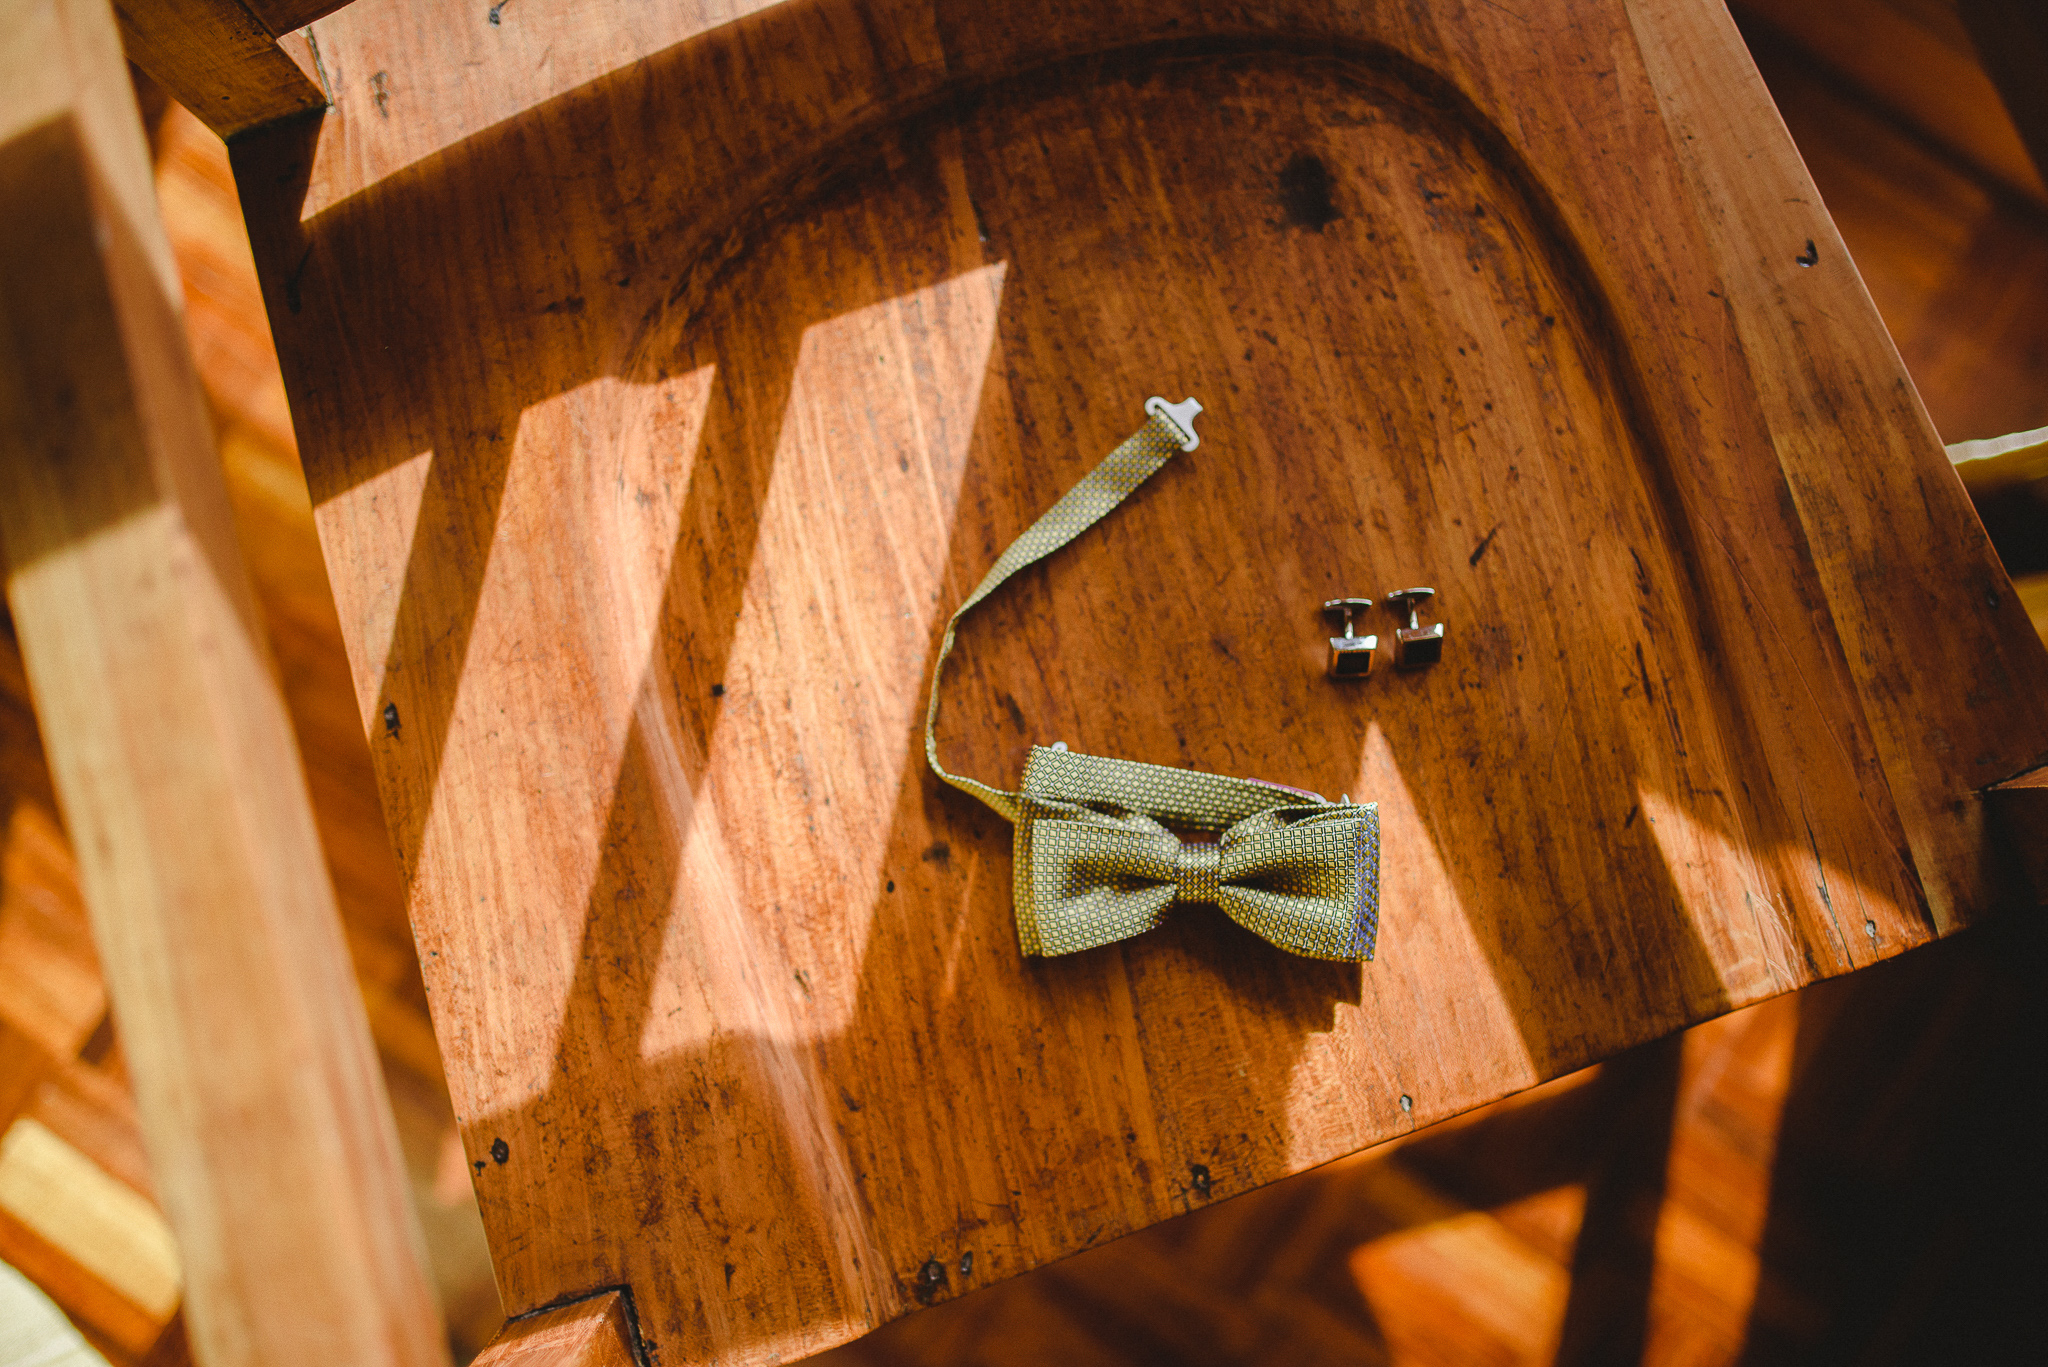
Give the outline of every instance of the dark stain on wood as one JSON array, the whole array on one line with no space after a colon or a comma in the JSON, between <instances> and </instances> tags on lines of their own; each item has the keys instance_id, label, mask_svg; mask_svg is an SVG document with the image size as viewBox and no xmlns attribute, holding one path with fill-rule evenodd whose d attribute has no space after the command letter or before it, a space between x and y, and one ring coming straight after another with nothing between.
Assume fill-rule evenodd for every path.
<instances>
[{"instance_id":1,"label":"dark stain on wood","mask_svg":"<svg viewBox=\"0 0 2048 1367\"><path fill-rule=\"evenodd\" d=\"M1333 179L1327 166L1319 156L1304 151L1294 155L1279 174L1279 201L1292 224L1320 233L1341 216L1332 200Z\"/></svg>"}]
</instances>

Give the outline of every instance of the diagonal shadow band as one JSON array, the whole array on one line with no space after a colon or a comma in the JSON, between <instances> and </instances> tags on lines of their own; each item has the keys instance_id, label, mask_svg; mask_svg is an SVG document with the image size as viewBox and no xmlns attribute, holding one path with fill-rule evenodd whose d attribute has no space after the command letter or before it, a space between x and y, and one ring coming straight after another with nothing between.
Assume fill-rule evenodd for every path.
<instances>
[{"instance_id":1,"label":"diagonal shadow band","mask_svg":"<svg viewBox=\"0 0 2048 1367\"><path fill-rule=\"evenodd\" d=\"M453 479L428 483L411 542L389 557L400 583L379 703L415 688L379 765L418 904L434 876L422 947L461 961L433 969L443 1032L463 1032L466 1128L511 1305L625 1280L670 1342L731 1345L812 1305L842 1326L900 1310L941 1240L994 1239L986 1271L1029 1264L1322 1155L1343 1136L1436 1117L1730 1003L1672 857L1647 837L1616 847L1648 788L1731 847L1799 848L1789 823L1728 815L1776 781L1724 684L1742 644L1691 629L1707 552L1669 529L1689 516L1601 295L1551 207L1459 93L1379 49L1339 51L1287 43L1152 45L988 85L831 144L791 179L713 233L661 197L683 174L662 167L597 240L632 246L607 262L551 252L557 209L578 241L596 211L542 177L522 196L492 178L531 173L529 130L508 124L382 182L263 249L312 273L272 281L273 309L354 292L380 326L515 292L533 302L477 329L475 355L449 355L330 312L301 320L358 354L360 394L300 397L372 413L359 449L308 452L324 514L425 448ZM1145 392L1161 372L1230 398L1229 463L1150 492L1082 558L1033 571L985 620L956 714L1017 719L1013 732L967 739L965 771L1004 775L1032 727L1059 727L1085 749L1259 772L1342 792L1360 777L1359 738L1384 721L1387 765L1411 790L1412 850L1433 850L1443 877L1410 883L1412 921L1458 938L1422 983L1414 961L1375 968L1409 995L1366 1006L1356 977L1265 961L1194 916L1132 952L1017 972L1003 914L1004 832L926 791L911 718L859 711L841 694L877 677L901 692L922 643L880 631L891 608L935 631L936 597L835 553L831 524L785 547L875 630L825 635L778 615L788 649L886 653L884 673L727 695L771 494L792 435L792 377L812 329L957 278L993 258L1012 263L1001 316L1002 413L975 405L943 575L955 593L1060 485L1051 451L1081 467L1129 423L1088 396ZM522 460L574 487L618 434L592 409L558 418L561 449L519 447L539 409L605 375L645 384L716 366L642 678L600 680L629 699L617 744L560 783L546 758L610 729L609 704L577 693L581 583L507 558L526 621L489 596ZM1328 693L1268 605L1317 599L1319 563L1384 582L1414 563L1437 565L1472 623L1470 664L1353 699ZM1642 598L1589 618L1598 651L1542 653L1518 613L1577 591L1513 560L1585 545L1592 570L1637 578ZM704 832L662 788L705 802L715 750L756 744L762 787L810 823ZM986 1121L943 1114L1010 1071L1050 1119L1001 1162L981 1159ZM768 1266L794 1225L828 1247L840 1213L893 1224L885 1266L853 1269L844 1249L797 1274ZM391 279L375 246L414 227L465 243L483 264ZM498 711L460 739L462 804L437 811L465 677L482 659ZM1435 280L1469 285L1516 360L1457 362L1482 346L1463 312L1427 306ZM549 113L598 142L642 68ZM490 1028L530 990L561 1010L551 1052ZM1329 213L1293 214L1287 178L1303 156L1325 167ZM1471 1077L1443 1077L1430 1038L1481 1022ZM845 412L888 406L893 382L847 366ZM651 63L674 76L760 30L735 30ZM506 682L531 658L572 682L539 701ZM236 156L244 179L290 169L283 137ZM773 1017L765 1026L720 1014L722 973ZM1270 680L1254 732L1220 678ZM1162 128L1216 126L1208 149L1172 163ZM1382 361L1418 378L1372 406L1357 402ZM991 997L973 1028L944 1033L966 984ZM858 764L810 764L806 744L858 739ZM1619 697L1652 720L1603 750ZM1466 557L1483 513L1508 531L1487 560ZM1765 864L1765 897L1790 903L1794 874ZM1338 1025L1369 1012L1386 1058ZM1109 212L1150 185L1169 187L1143 215ZM475 224L473 204L512 201L514 222ZM1463 773L1488 754L1506 767L1482 790ZM1330 477L1322 501L1292 498L1313 468ZM833 852L857 811L863 858ZM545 874L541 891L470 859ZM537 278L492 276L505 260L538 262ZM746 916L763 924L722 941L706 931ZM784 899L726 894L803 883ZM448 830L428 872L426 829Z\"/></svg>"}]
</instances>

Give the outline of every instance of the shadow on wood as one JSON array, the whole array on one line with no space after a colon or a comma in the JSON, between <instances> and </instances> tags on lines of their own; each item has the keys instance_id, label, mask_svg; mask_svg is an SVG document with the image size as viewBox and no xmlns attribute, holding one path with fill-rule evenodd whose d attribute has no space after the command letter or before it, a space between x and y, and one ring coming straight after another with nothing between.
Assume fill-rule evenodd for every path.
<instances>
[{"instance_id":1,"label":"shadow on wood","mask_svg":"<svg viewBox=\"0 0 2048 1367\"><path fill-rule=\"evenodd\" d=\"M1843 391L1810 363L1767 384L1746 368L1729 320L1760 327L1758 301L1731 303L1640 51L1625 80L1586 64L1581 21L1289 14L1269 28L1194 32L1173 5L1025 33L976 8L794 1L710 30L367 181L383 123L406 105L405 53L346 10L321 23L339 89L375 93L235 151L427 979L509 1309L627 1283L652 1340L674 1355L753 1359L821 1346L925 1303L1402 1132L1729 1008L1884 956L1976 914L1999 897L1955 796L2048 744L2019 699L2043 672L1961 491L1921 478L1929 540L1967 548L1948 587L1861 550L1881 489L1845 485L1805 414L1887 447L1855 481L1909 480L1941 455L1816 207L1779 194L1783 260L1745 272L1745 289L1779 289L1768 328L1833 309L1891 366ZM938 628L999 549L1137 422L1148 393L1193 392L1211 406L1196 457L1005 595L963 641L948 690L948 767L1003 783L1036 742L1243 774L1379 800L1388 833L1383 957L1362 974L1281 955L1190 911L1154 936L1107 953L1019 965L1008 921L1008 830L925 778L917 713ZM1451 628L1445 662L1342 693L1324 683L1315 604L1432 581ZM1864 596L1951 597L1956 639L1997 682L1929 753L1923 726L1954 685L1941 662L1861 611Z\"/></svg>"},{"instance_id":2,"label":"shadow on wood","mask_svg":"<svg viewBox=\"0 0 2048 1367\"><path fill-rule=\"evenodd\" d=\"M2013 915L1874 969L1727 1017L1387 1148L1247 1194L900 1321L815 1361L818 1367L1068 1364L1082 1366L1489 1361L1801 1362L1859 1360L1875 1352L1991 1365L2037 1359L2044 1331L2027 1292L2042 1260L2048 1189L2019 1136L2039 1128L2044 1101L2038 982L2048 932L2039 920Z\"/></svg>"}]
</instances>

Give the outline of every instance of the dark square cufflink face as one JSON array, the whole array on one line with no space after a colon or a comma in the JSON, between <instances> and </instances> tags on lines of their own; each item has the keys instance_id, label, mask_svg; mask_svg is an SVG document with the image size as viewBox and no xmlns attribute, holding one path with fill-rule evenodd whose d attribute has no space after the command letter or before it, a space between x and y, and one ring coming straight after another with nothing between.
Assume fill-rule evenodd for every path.
<instances>
[{"instance_id":1,"label":"dark square cufflink face","mask_svg":"<svg viewBox=\"0 0 2048 1367\"><path fill-rule=\"evenodd\" d=\"M1436 663L1441 659L1444 629L1440 623L1426 628L1406 628L1396 629L1395 667L1405 669L1422 667Z\"/></svg>"},{"instance_id":2,"label":"dark square cufflink face","mask_svg":"<svg viewBox=\"0 0 2048 1367\"><path fill-rule=\"evenodd\" d=\"M1365 678L1370 673L1377 644L1376 636L1359 637L1329 637L1328 675L1333 679Z\"/></svg>"},{"instance_id":3,"label":"dark square cufflink face","mask_svg":"<svg viewBox=\"0 0 2048 1367\"><path fill-rule=\"evenodd\" d=\"M1323 606L1323 611L1334 623L1341 620L1342 635L1328 638L1329 646L1327 674L1332 679L1354 679L1367 677L1370 673L1377 645L1377 636L1356 636L1353 627L1354 616L1372 607L1372 599L1347 598L1328 601Z\"/></svg>"},{"instance_id":4,"label":"dark square cufflink face","mask_svg":"<svg viewBox=\"0 0 2048 1367\"><path fill-rule=\"evenodd\" d=\"M1408 624L1395 630L1395 666L1401 669L1421 668L1437 663L1441 660L1445 630L1441 622L1424 627L1418 623L1418 608L1434 597L1434 588L1423 587L1395 591L1388 594L1385 602L1398 613L1405 612Z\"/></svg>"}]
</instances>

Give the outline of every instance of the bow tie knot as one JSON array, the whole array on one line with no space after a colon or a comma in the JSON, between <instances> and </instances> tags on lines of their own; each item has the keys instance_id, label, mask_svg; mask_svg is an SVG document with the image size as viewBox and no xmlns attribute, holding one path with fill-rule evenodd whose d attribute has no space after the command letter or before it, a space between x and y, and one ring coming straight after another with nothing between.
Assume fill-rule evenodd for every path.
<instances>
[{"instance_id":1,"label":"bow tie knot","mask_svg":"<svg viewBox=\"0 0 2048 1367\"><path fill-rule=\"evenodd\" d=\"M1220 892L1221 850L1216 843L1180 841L1174 855L1173 872L1177 902L1218 904Z\"/></svg>"}]
</instances>

